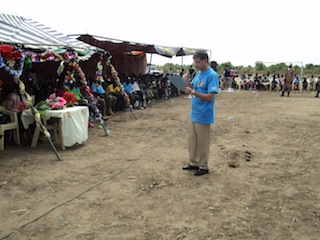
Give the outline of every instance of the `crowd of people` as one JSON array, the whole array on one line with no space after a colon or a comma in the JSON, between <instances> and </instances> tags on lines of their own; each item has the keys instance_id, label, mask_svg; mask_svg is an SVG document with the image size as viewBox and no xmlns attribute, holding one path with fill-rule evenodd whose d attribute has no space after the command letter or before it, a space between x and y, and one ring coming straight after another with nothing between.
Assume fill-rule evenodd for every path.
<instances>
[{"instance_id":1,"label":"crowd of people","mask_svg":"<svg viewBox=\"0 0 320 240\"><path fill-rule=\"evenodd\" d=\"M222 90L226 90L230 88L235 89L253 90L266 91L280 91L281 95L279 96L284 96L284 92L287 91L289 96L291 90L300 92L309 91L318 91L315 97L319 97L320 89L320 77L315 76L311 75L310 77L302 76L302 77L294 73L293 69L291 64L285 72L271 75L269 72L264 74L260 74L256 73L255 75L247 74L237 74L236 70L231 68L227 65L223 73L220 77L220 87Z\"/></svg>"},{"instance_id":2,"label":"crowd of people","mask_svg":"<svg viewBox=\"0 0 320 240\"><path fill-rule=\"evenodd\" d=\"M146 74L137 76L133 74L129 76L119 74L109 60L98 63L94 76L87 79L87 86L83 85L74 70L68 64L60 73L58 67L57 74L50 74L44 79L38 80L38 73L36 68L31 68L29 72L23 79L26 90L31 96L33 101L33 105L38 109L39 104L45 102L54 95L57 98L63 98L65 94L70 92L74 94L76 98L75 105L83 106L87 106L89 110L90 116L88 120L88 127L94 127L96 122L101 128L99 118L105 120L121 111L143 110L157 101L165 101L171 98L179 96L181 93L170 81L168 77L169 75L183 74L184 71L171 73L167 72L163 75L158 75ZM6 109L17 113L19 121L20 129L21 133L25 132L29 140L32 138L32 133L35 125L25 131L20 118L23 111L28 108L28 104L24 96L19 93L19 86L13 82L5 82L0 79L0 106ZM0 112L0 123L4 124L11 121L9 117ZM94 99L95 106L85 96L88 88ZM100 116L94 107L99 107Z\"/></svg>"},{"instance_id":3,"label":"crowd of people","mask_svg":"<svg viewBox=\"0 0 320 240\"><path fill-rule=\"evenodd\" d=\"M166 100L173 97L179 96L181 93L170 81L168 77L172 75L181 75L188 74L192 80L196 72L191 65L188 70L180 69L174 72L172 67L162 75L155 75L149 74L137 76L133 74L129 76L118 74L108 58L103 68L98 66L96 72L95 77L88 78L88 84L93 95L104 118L114 115L119 111L128 111L132 109L144 110L148 105L160 100ZM236 69L226 66L224 73L220 78L220 86L221 90L226 90L230 88L236 89L240 87L245 90L274 91L278 91L282 92L281 97L286 90L289 96L291 90L304 91L310 90L317 91L317 98L320 92L320 78L312 76L310 78L300 77L292 71L290 77L288 74L290 67L286 73L272 75L268 74L242 75L237 73ZM68 91L73 92L76 96L79 105L87 105L90 110L90 105L84 97L84 90L79 81L66 81L70 74L67 70L64 76L60 77L49 75L44 81L38 81L36 69L32 68L28 76L26 83L26 89L34 98L35 104L46 99L53 93L61 97ZM20 114L26 108L25 99L19 96L18 85L4 85L0 79L0 104L7 109L16 112ZM91 120L95 117L93 111L91 111Z\"/></svg>"},{"instance_id":4,"label":"crowd of people","mask_svg":"<svg viewBox=\"0 0 320 240\"><path fill-rule=\"evenodd\" d=\"M133 74L129 76L122 75L118 73L108 60L103 72L96 71L95 77L91 77L87 80L90 91L93 95L97 103L99 109L105 119L119 111L128 111L132 109L137 109L142 110L148 107L148 105L160 100L167 100L173 97L179 96L181 93L170 81L168 77L170 75L179 74L174 72L170 73L168 72L164 75L151 75L149 74L137 76ZM85 87L67 70L60 76L49 75L45 80L38 81L36 69L32 68L25 83L27 92L32 96L35 105L42 101L45 101L52 93L57 97L62 97L66 92L70 92L74 93L77 99L76 105L88 106L90 111L90 122L96 121L95 114L88 101L84 96ZM4 84L0 79L0 105L9 110L16 112L20 115L25 109L27 105L24 98L20 96L19 92L18 85L14 84Z\"/></svg>"}]
</instances>

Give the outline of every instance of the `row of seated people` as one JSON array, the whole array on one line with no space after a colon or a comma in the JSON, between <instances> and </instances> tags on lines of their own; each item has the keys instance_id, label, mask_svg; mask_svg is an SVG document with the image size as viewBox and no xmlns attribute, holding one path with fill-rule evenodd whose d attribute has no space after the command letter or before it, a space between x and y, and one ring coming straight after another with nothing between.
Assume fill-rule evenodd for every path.
<instances>
[{"instance_id":1,"label":"row of seated people","mask_svg":"<svg viewBox=\"0 0 320 240\"><path fill-rule=\"evenodd\" d=\"M266 91L282 91L284 80L283 75L277 74L272 76L260 75L256 74L256 76L254 77L240 75L233 78L232 80L231 87L235 89L239 89L250 90L252 89ZM320 78L311 76L310 78L303 77L299 78L296 74L292 84L292 90L303 91L315 91L319 89L320 85Z\"/></svg>"},{"instance_id":2,"label":"row of seated people","mask_svg":"<svg viewBox=\"0 0 320 240\"><path fill-rule=\"evenodd\" d=\"M107 81L97 85L92 78L90 81L90 88L91 92L96 98L98 105L103 116L110 115L117 111L124 111L130 109L130 105L138 109L143 109L147 107L147 104L151 104L158 100L165 99L179 95L179 91L174 87L166 77L156 76L144 76L140 78L132 77L123 78L120 85L115 81L108 79ZM32 96L34 100L34 105L45 100L53 93L55 93L57 97L61 97L65 94L66 90L63 79L53 79L49 75L48 78L42 82L37 82L37 84L30 85L26 83L27 90ZM5 108L18 113L20 115L25 108L25 100L20 95L16 84L12 85L8 84L1 88L0 93L0 104L3 104ZM77 98L77 104L89 107L91 119L94 120L96 117L94 111L91 107L90 103L84 98L85 94L85 88L81 86L79 78L75 83L69 86L69 91L74 93ZM127 94L130 100L130 104L129 105L122 93L122 89Z\"/></svg>"},{"instance_id":3,"label":"row of seated people","mask_svg":"<svg viewBox=\"0 0 320 240\"><path fill-rule=\"evenodd\" d=\"M180 94L177 90L170 82L166 77L149 76L137 77L133 77L119 76L120 83L112 79L108 78L104 81L96 81L92 78L89 79L92 92L99 102L99 106L104 116L105 115L114 115L118 111L125 111L130 110L130 106L131 105L134 109L140 109L142 110L146 108L148 104L153 103L157 100L164 99L168 99L171 97L177 96ZM127 94L130 100L130 104L126 103L121 92L122 90Z\"/></svg>"}]
</instances>

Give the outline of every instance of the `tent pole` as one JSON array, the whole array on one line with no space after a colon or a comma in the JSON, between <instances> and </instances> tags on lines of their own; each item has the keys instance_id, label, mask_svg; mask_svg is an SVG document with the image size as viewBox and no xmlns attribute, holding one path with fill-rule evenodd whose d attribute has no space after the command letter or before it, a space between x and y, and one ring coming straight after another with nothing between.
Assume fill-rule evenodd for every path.
<instances>
[{"instance_id":1,"label":"tent pole","mask_svg":"<svg viewBox=\"0 0 320 240\"><path fill-rule=\"evenodd\" d=\"M152 57L153 55L151 52L149 65L148 72L149 76L150 75L151 65L152 61Z\"/></svg>"},{"instance_id":2,"label":"tent pole","mask_svg":"<svg viewBox=\"0 0 320 240\"><path fill-rule=\"evenodd\" d=\"M150 81L151 78L150 77L150 72L151 68L152 58L153 54L151 52L150 56L150 60L149 63L147 77L149 83Z\"/></svg>"}]
</instances>

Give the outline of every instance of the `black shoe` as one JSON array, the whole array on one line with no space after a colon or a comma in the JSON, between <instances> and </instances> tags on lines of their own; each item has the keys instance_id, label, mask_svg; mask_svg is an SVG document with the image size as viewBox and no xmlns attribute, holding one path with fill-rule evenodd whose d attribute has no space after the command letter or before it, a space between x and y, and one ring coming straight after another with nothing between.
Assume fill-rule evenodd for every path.
<instances>
[{"instance_id":1,"label":"black shoe","mask_svg":"<svg viewBox=\"0 0 320 240\"><path fill-rule=\"evenodd\" d=\"M197 166L193 166L189 164L187 165L182 167L183 170L197 170L200 168Z\"/></svg>"},{"instance_id":2,"label":"black shoe","mask_svg":"<svg viewBox=\"0 0 320 240\"><path fill-rule=\"evenodd\" d=\"M199 168L194 174L196 176L200 176L206 174L210 173L209 172L209 170L207 169L203 169Z\"/></svg>"}]
</instances>

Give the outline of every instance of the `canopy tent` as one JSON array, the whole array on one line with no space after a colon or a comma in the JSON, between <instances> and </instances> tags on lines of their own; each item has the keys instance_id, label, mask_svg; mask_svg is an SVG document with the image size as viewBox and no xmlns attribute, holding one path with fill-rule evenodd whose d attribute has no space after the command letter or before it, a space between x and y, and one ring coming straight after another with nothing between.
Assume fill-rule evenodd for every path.
<instances>
[{"instance_id":1,"label":"canopy tent","mask_svg":"<svg viewBox=\"0 0 320 240\"><path fill-rule=\"evenodd\" d=\"M31 19L23 18L25 17L11 15L7 14L0 14L0 43L4 43L16 45L22 45L26 48L30 49L43 51L48 50L56 50L61 51L61 48L66 49L76 50L79 54L84 56L80 60L85 60L89 59L92 54L98 50L97 47L90 45L76 39L69 37Z\"/></svg>"},{"instance_id":2,"label":"canopy tent","mask_svg":"<svg viewBox=\"0 0 320 240\"><path fill-rule=\"evenodd\" d=\"M92 36L87 34L85 35L81 35L76 39L78 39L93 46L95 46L103 49L109 52L113 55L127 53L133 51L141 51L147 53L154 53L159 54L166 57L171 57L175 55L178 51L180 49L176 47L171 47L157 46L149 44L138 43L136 42L119 40L115 39L108 38L96 36Z\"/></svg>"},{"instance_id":3,"label":"canopy tent","mask_svg":"<svg viewBox=\"0 0 320 240\"><path fill-rule=\"evenodd\" d=\"M37 125L45 135L58 158L60 161L60 157L56 149L51 140L51 137L45 126L42 124L39 111L32 104L31 96L26 92L24 83L20 77L21 77L24 68L25 58L25 49L39 52L43 52L47 53L54 52L59 54L64 53L65 58L61 57L61 55L52 55L46 60L53 61L57 56L59 61L63 61L67 60L69 65L72 64L75 69L75 72L80 80L81 85L85 87L85 96L88 100L94 110L96 118L104 128L107 136L108 134L102 116L91 93L89 91L84 73L83 72L77 61L80 60L87 60L93 54L99 50L98 48L84 43L76 39L70 38L30 19L6 14L0 14L0 44L2 44L2 53L4 53L7 48L6 43L15 48L8 53L7 60L2 57L0 51L0 66L1 72L12 76L15 83L19 85L19 93L27 99L26 104L32 109ZM18 70L15 70L15 65L8 67L7 62L19 60L19 66ZM11 58L12 52L20 52L19 58L15 59Z\"/></svg>"},{"instance_id":4,"label":"canopy tent","mask_svg":"<svg viewBox=\"0 0 320 240\"><path fill-rule=\"evenodd\" d=\"M174 56L184 56L191 55L198 50L209 51L204 49L189 48L179 47L172 47L149 44L135 42L109 38L98 36L94 36L86 34L81 35L77 34L78 35L68 35L71 37L75 37L80 40L86 43L103 49L109 52L113 55L113 62L115 66L119 72L125 75L136 74L134 75L144 74L147 66L147 61L145 56L138 57L133 54L129 55L128 53L137 52L141 52L153 54L158 54L162 56L170 58ZM130 63L128 67L127 66L128 63Z\"/></svg>"},{"instance_id":5,"label":"canopy tent","mask_svg":"<svg viewBox=\"0 0 320 240\"><path fill-rule=\"evenodd\" d=\"M77 39L89 44L103 49L110 52L112 54L117 54L129 52L134 51L141 51L147 53L155 53L167 57L180 56L191 55L195 52L199 50L207 51L209 50L192 48L176 47L163 46L157 45L140 43L109 38L102 37L98 36L93 36L86 34L84 35L80 35ZM74 36L73 34L68 36Z\"/></svg>"}]
</instances>

